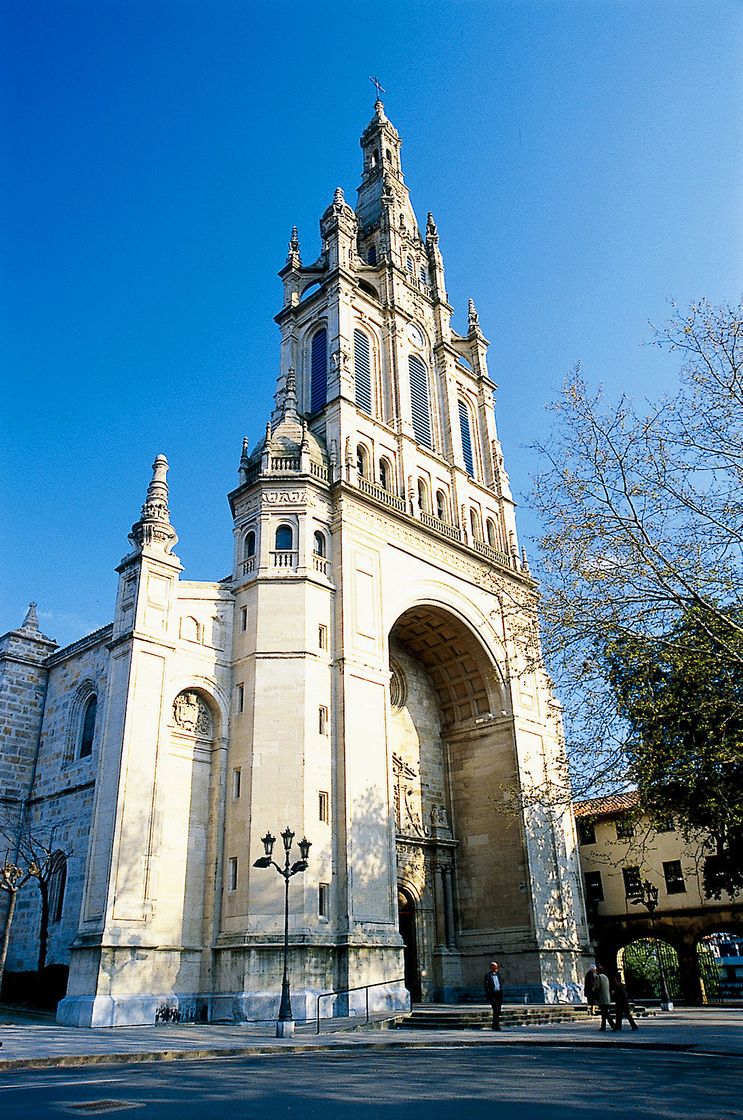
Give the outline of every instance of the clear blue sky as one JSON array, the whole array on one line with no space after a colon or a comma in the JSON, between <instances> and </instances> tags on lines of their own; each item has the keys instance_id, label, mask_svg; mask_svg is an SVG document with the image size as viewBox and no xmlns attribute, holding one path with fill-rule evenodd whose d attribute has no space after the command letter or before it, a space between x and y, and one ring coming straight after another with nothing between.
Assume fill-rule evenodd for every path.
<instances>
[{"instance_id":1,"label":"clear blue sky","mask_svg":"<svg viewBox=\"0 0 743 1120\"><path fill-rule=\"evenodd\" d=\"M432 209L439 227L456 327L465 328L467 297L476 299L498 388L498 423L514 488L524 502L537 463L528 446L550 423L544 406L579 359L588 381L641 397L671 388L676 363L642 344L668 312L668 299L737 299L743 287L741 179L743 12L742 3L639 0L512 3L442 0L255 3L218 0L6 0L0 9L0 196L0 367L2 374L0 632L19 624L29 599L37 599L43 630L65 644L112 619L118 561L128 550L127 534L139 511L155 453L170 458L171 507L188 579L219 579L231 569L231 524L225 494L235 483L241 438L258 439L271 406L278 353L279 280L292 223L299 226L305 260L319 251L318 219L339 184L353 202L360 177L359 135L372 114L374 93L367 76L377 73L387 89L384 105L403 138L404 169L420 221ZM537 528L522 508L522 537Z\"/></svg>"}]
</instances>

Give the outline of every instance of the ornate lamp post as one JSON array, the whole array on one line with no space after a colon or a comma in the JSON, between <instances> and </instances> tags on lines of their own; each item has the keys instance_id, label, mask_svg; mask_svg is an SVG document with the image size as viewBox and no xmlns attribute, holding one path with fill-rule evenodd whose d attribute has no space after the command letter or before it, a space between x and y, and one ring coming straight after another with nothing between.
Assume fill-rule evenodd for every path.
<instances>
[{"instance_id":1,"label":"ornate lamp post","mask_svg":"<svg viewBox=\"0 0 743 1120\"><path fill-rule=\"evenodd\" d=\"M646 879L641 884L642 894L632 900L632 904L644 906L650 916L651 936L654 943L655 954L658 967L661 995L661 1010L673 1010L673 1003L670 1001L661 954L659 948L658 939L654 937L654 915L658 905L659 893L659 888Z\"/></svg>"},{"instance_id":2,"label":"ornate lamp post","mask_svg":"<svg viewBox=\"0 0 743 1120\"><path fill-rule=\"evenodd\" d=\"M294 1026L290 998L290 987L288 971L289 880L295 875L308 869L308 855L311 842L305 838L299 841L300 859L292 864L290 854L295 834L288 826L281 834L285 852L285 860L283 868L272 858L273 847L276 839L269 831L262 839L265 855L254 862L254 867L265 868L272 866L285 880L283 974L281 1000L276 1030L276 1037L286 1037L294 1034Z\"/></svg>"}]
</instances>

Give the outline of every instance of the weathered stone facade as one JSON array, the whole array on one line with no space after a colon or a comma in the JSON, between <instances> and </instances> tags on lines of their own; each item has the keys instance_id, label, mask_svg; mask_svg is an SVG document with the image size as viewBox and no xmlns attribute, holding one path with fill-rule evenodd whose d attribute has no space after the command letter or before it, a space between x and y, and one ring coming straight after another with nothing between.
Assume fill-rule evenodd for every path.
<instances>
[{"instance_id":1,"label":"weathered stone facade","mask_svg":"<svg viewBox=\"0 0 743 1120\"><path fill-rule=\"evenodd\" d=\"M219 584L183 581L168 510L167 462L159 456L120 576L113 626L59 652L40 635L24 638L26 698L14 713L4 766L20 767L15 804L68 853L69 885L48 959L71 964L68 991L57 1012L61 1021L83 1025L148 1022L171 1011L214 1018L271 1018L277 1012L283 929L281 882L271 870L253 867L265 834L289 826L312 841L308 868L292 880L290 955L293 1013L312 1017L317 994L370 986L371 1007L405 1008L409 997L447 1000L477 993L492 952L504 962L512 995L550 1000L575 998L586 936L573 825L536 808L523 791L565 777L558 715L535 650L522 648L534 625L534 586L517 544L514 510L495 425L485 339L471 301L466 336L452 330L437 229L430 214L422 239L402 175L399 137L380 104L362 137L363 175L355 212L339 190L321 220L323 251L317 262L303 266L296 230L282 271L281 354L274 413L256 449L243 448L237 487L230 494L235 539L234 572ZM13 961L23 966L32 956L34 914L28 905L13 936ZM40 737L36 739L46 677L48 690ZM20 630L1 640L13 648Z\"/></svg>"}]
</instances>

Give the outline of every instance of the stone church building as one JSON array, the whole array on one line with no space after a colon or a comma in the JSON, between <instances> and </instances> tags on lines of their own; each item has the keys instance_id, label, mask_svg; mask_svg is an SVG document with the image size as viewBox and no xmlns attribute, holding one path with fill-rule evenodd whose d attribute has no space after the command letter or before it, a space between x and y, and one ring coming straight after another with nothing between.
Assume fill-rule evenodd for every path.
<instances>
[{"instance_id":1,"label":"stone church building","mask_svg":"<svg viewBox=\"0 0 743 1120\"><path fill-rule=\"evenodd\" d=\"M422 235L402 175L400 138L379 100L361 139L363 166L355 209L338 189L320 221L322 254L304 264L295 228L282 272L283 305L276 318L281 336L275 407L257 447L243 447L236 487L228 494L234 529L234 571L219 583L183 580L168 508L167 460L159 455L119 573L113 623L61 650L39 631L33 604L22 626L0 638L0 772L3 817L60 854L51 893L47 963L70 966L66 995L57 1008L60 1022L85 1026L148 1023L176 1008L186 1017L239 1020L276 1017L282 971L284 882L270 869L255 867L265 833L290 829L311 843L307 870L294 876L289 894L289 957L294 1018L314 1016L316 995L369 985L372 1008L401 1009L410 1002L482 997L482 977L494 953L502 961L510 996L537 1002L577 999L587 936L572 817L553 814L528 792L566 779L558 710L535 656L534 585L517 542L513 504L496 430L486 342L472 301L465 335L453 331L436 224L430 214ZM20 892L7 963L10 972L34 969L38 951L39 893L31 884Z\"/></svg>"}]
</instances>

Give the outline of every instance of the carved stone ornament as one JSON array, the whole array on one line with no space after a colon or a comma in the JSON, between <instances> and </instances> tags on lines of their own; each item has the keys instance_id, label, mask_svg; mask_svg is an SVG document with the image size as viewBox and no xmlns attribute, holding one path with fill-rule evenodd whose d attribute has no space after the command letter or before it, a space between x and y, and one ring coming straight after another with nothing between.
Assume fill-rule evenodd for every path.
<instances>
[{"instance_id":1,"label":"carved stone ornament","mask_svg":"<svg viewBox=\"0 0 743 1120\"><path fill-rule=\"evenodd\" d=\"M421 798L417 772L397 754L393 754L392 762L395 779L394 786L394 801L397 832L411 834L424 838L429 834L421 820L420 803Z\"/></svg>"},{"instance_id":2,"label":"carved stone ornament","mask_svg":"<svg viewBox=\"0 0 743 1120\"><path fill-rule=\"evenodd\" d=\"M284 505L299 504L305 502L305 492L301 490L283 490L281 491L267 491L263 493L262 498L263 504L268 505Z\"/></svg>"},{"instance_id":3,"label":"carved stone ornament","mask_svg":"<svg viewBox=\"0 0 743 1120\"><path fill-rule=\"evenodd\" d=\"M208 707L198 694L192 691L183 691L175 698L173 709L175 723L183 731L203 737L211 738L213 734L213 719Z\"/></svg>"}]
</instances>

